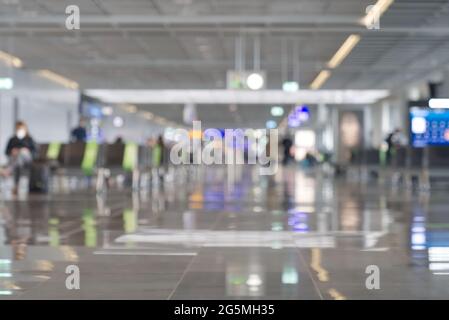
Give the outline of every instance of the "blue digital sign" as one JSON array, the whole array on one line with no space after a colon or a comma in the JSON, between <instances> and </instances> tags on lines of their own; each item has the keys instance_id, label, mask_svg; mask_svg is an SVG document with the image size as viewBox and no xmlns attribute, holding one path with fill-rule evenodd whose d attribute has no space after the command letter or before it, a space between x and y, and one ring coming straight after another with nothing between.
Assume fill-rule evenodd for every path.
<instances>
[{"instance_id":1,"label":"blue digital sign","mask_svg":"<svg viewBox=\"0 0 449 320\"><path fill-rule=\"evenodd\" d=\"M420 148L428 146L449 146L449 110L412 107L410 110L411 139L413 147Z\"/></svg>"}]
</instances>

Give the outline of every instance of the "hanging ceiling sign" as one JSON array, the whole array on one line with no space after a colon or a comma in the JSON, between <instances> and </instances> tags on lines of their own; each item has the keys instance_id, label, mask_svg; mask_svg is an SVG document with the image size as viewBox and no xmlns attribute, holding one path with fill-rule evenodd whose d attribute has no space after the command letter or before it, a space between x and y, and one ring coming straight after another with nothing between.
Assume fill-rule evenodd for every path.
<instances>
[{"instance_id":1,"label":"hanging ceiling sign","mask_svg":"<svg viewBox=\"0 0 449 320\"><path fill-rule=\"evenodd\" d=\"M262 71L242 71L230 70L227 74L227 89L232 90L255 90L253 91L261 90L266 88L266 72Z\"/></svg>"}]
</instances>

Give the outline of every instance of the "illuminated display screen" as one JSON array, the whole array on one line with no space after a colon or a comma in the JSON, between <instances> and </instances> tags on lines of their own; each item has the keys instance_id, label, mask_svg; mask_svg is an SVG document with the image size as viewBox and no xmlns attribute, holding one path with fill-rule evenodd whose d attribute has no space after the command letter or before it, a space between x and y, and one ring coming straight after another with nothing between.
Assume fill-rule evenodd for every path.
<instances>
[{"instance_id":1,"label":"illuminated display screen","mask_svg":"<svg viewBox=\"0 0 449 320\"><path fill-rule=\"evenodd\" d=\"M449 146L449 110L443 110L423 108L414 107L410 109L411 139L413 147L420 148L427 146Z\"/></svg>"}]
</instances>

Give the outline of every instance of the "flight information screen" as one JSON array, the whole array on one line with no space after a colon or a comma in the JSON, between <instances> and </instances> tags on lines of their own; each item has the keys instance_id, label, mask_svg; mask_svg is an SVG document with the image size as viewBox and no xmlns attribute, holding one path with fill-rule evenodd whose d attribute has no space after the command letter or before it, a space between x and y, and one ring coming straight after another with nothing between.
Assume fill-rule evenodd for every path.
<instances>
[{"instance_id":1,"label":"flight information screen","mask_svg":"<svg viewBox=\"0 0 449 320\"><path fill-rule=\"evenodd\" d=\"M410 109L411 139L413 147L420 148L427 146L449 146L449 110L443 109L434 109L417 107L413 107Z\"/></svg>"}]
</instances>

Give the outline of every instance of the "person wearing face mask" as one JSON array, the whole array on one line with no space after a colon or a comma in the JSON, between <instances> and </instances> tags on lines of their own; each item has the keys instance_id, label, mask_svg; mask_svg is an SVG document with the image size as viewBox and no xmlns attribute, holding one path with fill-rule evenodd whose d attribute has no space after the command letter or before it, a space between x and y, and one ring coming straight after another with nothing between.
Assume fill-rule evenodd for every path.
<instances>
[{"instance_id":1,"label":"person wearing face mask","mask_svg":"<svg viewBox=\"0 0 449 320\"><path fill-rule=\"evenodd\" d=\"M36 145L32 137L29 135L27 127L25 123L21 121L16 123L16 129L15 134L8 142L6 150L6 154L9 159L9 166L14 175L14 186L13 193L17 194L18 185L20 178L24 171L28 169L32 162L36 152Z\"/></svg>"}]
</instances>

